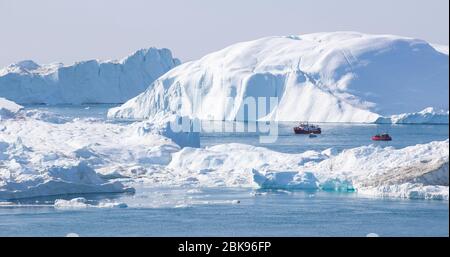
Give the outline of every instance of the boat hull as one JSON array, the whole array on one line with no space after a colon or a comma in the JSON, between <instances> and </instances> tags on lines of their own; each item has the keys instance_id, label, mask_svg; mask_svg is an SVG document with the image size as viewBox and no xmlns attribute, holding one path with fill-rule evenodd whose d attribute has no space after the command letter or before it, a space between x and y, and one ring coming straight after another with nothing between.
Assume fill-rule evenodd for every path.
<instances>
[{"instance_id":1,"label":"boat hull","mask_svg":"<svg viewBox=\"0 0 450 257\"><path fill-rule=\"evenodd\" d=\"M376 136L372 137L372 140L375 141L390 141L393 139L390 137L374 137Z\"/></svg>"},{"instance_id":2,"label":"boat hull","mask_svg":"<svg viewBox=\"0 0 450 257\"><path fill-rule=\"evenodd\" d=\"M321 134L321 129L311 130L306 130L299 128L295 127L294 130L295 134Z\"/></svg>"}]
</instances>

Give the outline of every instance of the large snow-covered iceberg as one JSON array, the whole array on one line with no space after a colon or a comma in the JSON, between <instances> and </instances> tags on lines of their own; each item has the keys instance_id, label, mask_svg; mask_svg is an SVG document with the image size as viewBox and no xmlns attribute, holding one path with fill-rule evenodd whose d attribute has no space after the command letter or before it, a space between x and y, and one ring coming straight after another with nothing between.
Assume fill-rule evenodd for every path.
<instances>
[{"instance_id":1,"label":"large snow-covered iceberg","mask_svg":"<svg viewBox=\"0 0 450 257\"><path fill-rule=\"evenodd\" d=\"M0 70L0 96L5 97L15 102L23 104L71 104L94 103L122 103L144 91L152 82L166 72L179 64L179 60L173 58L170 50L164 49L149 48L140 50L129 56L119 61L101 61L93 60L81 62L68 66L58 63L50 64L41 66L30 60L19 62Z\"/></svg>"},{"instance_id":2,"label":"large snow-covered iceberg","mask_svg":"<svg viewBox=\"0 0 450 257\"><path fill-rule=\"evenodd\" d=\"M330 122L374 122L381 116L412 112L431 106L440 109L448 109L449 59L448 55L438 51L426 41L391 35L371 35L354 32L334 32L309 34L297 36L276 36L235 44L224 49L207 55L198 60L182 64L162 76L151 84L145 92L130 100L120 107L111 109L108 113L109 117L122 118L150 118L162 112L175 112L183 116L188 116L206 120L263 119L315 121ZM261 106L261 111L253 118L244 113L251 102L245 100L262 96L263 102L256 102L256 111ZM278 97L278 105L269 109L269 97Z\"/></svg>"}]
</instances>

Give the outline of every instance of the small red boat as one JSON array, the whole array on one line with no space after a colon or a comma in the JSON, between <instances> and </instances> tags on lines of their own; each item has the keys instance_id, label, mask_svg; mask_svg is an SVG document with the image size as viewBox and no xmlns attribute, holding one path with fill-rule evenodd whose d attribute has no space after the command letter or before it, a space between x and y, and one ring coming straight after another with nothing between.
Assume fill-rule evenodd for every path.
<instances>
[{"instance_id":1,"label":"small red boat","mask_svg":"<svg viewBox=\"0 0 450 257\"><path fill-rule=\"evenodd\" d=\"M372 136L372 140L375 141L391 141L392 139L392 138L389 134L385 133L381 134L379 134Z\"/></svg>"},{"instance_id":2,"label":"small red boat","mask_svg":"<svg viewBox=\"0 0 450 257\"><path fill-rule=\"evenodd\" d=\"M300 123L298 126L294 127L294 130L295 134L321 134L321 128L318 126L312 124L304 123Z\"/></svg>"}]
</instances>

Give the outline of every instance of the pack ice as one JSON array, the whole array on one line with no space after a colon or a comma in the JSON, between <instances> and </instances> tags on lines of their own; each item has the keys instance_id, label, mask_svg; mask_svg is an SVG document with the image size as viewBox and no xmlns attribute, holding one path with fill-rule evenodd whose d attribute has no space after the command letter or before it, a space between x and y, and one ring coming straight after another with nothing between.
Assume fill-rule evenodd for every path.
<instances>
[{"instance_id":1,"label":"pack ice","mask_svg":"<svg viewBox=\"0 0 450 257\"><path fill-rule=\"evenodd\" d=\"M355 32L334 32L332 33L318 33L295 36L282 36L268 37L252 41L234 44L222 50L209 54L198 60L185 63L171 70L149 85L146 91L117 108L111 109L107 115L118 118L150 118L161 112L178 114L207 120L262 119L273 119L283 121L350 122L374 122L382 116L387 117L397 114L418 112L430 106L439 109L448 110L449 59L444 46L434 47L425 41L392 35L372 35ZM248 104L249 98L262 97L266 100L265 112L257 113L256 117L238 116ZM278 97L278 103L270 112L268 106L268 97ZM256 110L261 103L256 102Z\"/></svg>"},{"instance_id":2,"label":"pack ice","mask_svg":"<svg viewBox=\"0 0 450 257\"><path fill-rule=\"evenodd\" d=\"M177 132L171 129L170 124L179 120L179 116L158 116L152 121L141 121L130 123L117 123L89 118L68 119L49 113L45 115L35 110L26 110L9 101L1 100L0 109L8 111L8 117L0 119L0 200L64 194L134 192L135 185L139 184L155 187L191 188L214 187L243 187L268 190L317 190L353 192L374 196L448 200L449 162L449 141L432 142L399 149L372 145L359 147L338 152L332 149L291 154L272 151L266 148L234 143L200 148L199 134L191 132ZM56 206L88 207L93 205L78 197L70 201L60 200ZM114 202L105 205L93 204L98 207L115 206Z\"/></svg>"},{"instance_id":3,"label":"pack ice","mask_svg":"<svg viewBox=\"0 0 450 257\"><path fill-rule=\"evenodd\" d=\"M389 147L384 148L372 145L348 149L338 153L332 149L328 149L322 152L310 151L299 154L292 154L275 152L265 148L239 144L226 144L197 149L185 148L175 153L167 168L177 171L179 184L215 187L221 186L234 187L249 187L265 189L301 190L316 190L354 192L369 196L448 200L449 190L449 140L444 141L421 144L400 149Z\"/></svg>"},{"instance_id":4,"label":"pack ice","mask_svg":"<svg viewBox=\"0 0 450 257\"><path fill-rule=\"evenodd\" d=\"M13 199L55 195L98 193L109 193L134 192L133 187L121 182L120 178L138 178L152 172L160 170L171 161L171 153L181 150L180 145L195 147L199 145L198 134L188 133L176 133L168 129L168 124L173 117L163 118L154 123L144 122L138 122L131 124L116 124L90 118L80 119L69 119L62 117L57 117L51 113L42 113L36 110L25 110L10 101L0 99L0 108L2 115L0 121L0 199ZM7 113L7 117L2 114Z\"/></svg>"},{"instance_id":5,"label":"pack ice","mask_svg":"<svg viewBox=\"0 0 450 257\"><path fill-rule=\"evenodd\" d=\"M173 58L170 50L164 49L149 48L140 50L129 56L119 61L103 61L93 60L85 61L66 66L60 63L55 63L41 66L30 60L18 62L0 70L0 96L21 104L71 104L94 103L122 103L144 91L150 83L169 70L179 64L179 60Z\"/></svg>"}]
</instances>

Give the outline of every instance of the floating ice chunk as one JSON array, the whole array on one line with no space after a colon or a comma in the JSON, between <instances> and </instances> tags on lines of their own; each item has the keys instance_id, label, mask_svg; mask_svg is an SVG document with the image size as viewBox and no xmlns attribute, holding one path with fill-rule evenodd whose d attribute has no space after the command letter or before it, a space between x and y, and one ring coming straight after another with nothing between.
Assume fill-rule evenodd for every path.
<instances>
[{"instance_id":1,"label":"floating ice chunk","mask_svg":"<svg viewBox=\"0 0 450 257\"><path fill-rule=\"evenodd\" d=\"M39 174L28 174L24 173L16 177L2 178L0 185L0 199L10 199L25 198L42 196L74 194L93 193L111 193L134 192L134 189L126 186L119 182L108 182L98 176L95 171L83 162L74 165L54 166L48 168L44 170Z\"/></svg>"},{"instance_id":2,"label":"floating ice chunk","mask_svg":"<svg viewBox=\"0 0 450 257\"><path fill-rule=\"evenodd\" d=\"M324 180L326 181L321 182L320 187L322 190L327 191L347 192L354 192L355 190L354 186L350 180L344 180L337 178L332 178L328 179Z\"/></svg>"},{"instance_id":3,"label":"floating ice chunk","mask_svg":"<svg viewBox=\"0 0 450 257\"><path fill-rule=\"evenodd\" d=\"M307 189L311 190L318 189L318 181L312 172L283 171L272 172L270 171L265 173L264 175L257 171L257 170L252 169L254 181L260 188L267 189Z\"/></svg>"},{"instance_id":4,"label":"floating ice chunk","mask_svg":"<svg viewBox=\"0 0 450 257\"><path fill-rule=\"evenodd\" d=\"M78 237L80 236L76 233L69 233L65 236L68 237Z\"/></svg>"},{"instance_id":5,"label":"floating ice chunk","mask_svg":"<svg viewBox=\"0 0 450 257\"><path fill-rule=\"evenodd\" d=\"M177 204L173 207L176 208L187 208L192 207L188 204L184 203L180 204Z\"/></svg>"},{"instance_id":6,"label":"floating ice chunk","mask_svg":"<svg viewBox=\"0 0 450 257\"><path fill-rule=\"evenodd\" d=\"M129 206L125 203L119 202L99 202L97 206L99 208L126 208Z\"/></svg>"},{"instance_id":7,"label":"floating ice chunk","mask_svg":"<svg viewBox=\"0 0 450 257\"><path fill-rule=\"evenodd\" d=\"M82 208L86 208L90 205L86 202L88 201L84 198L80 197L79 198L75 198L70 200L58 199L55 200L54 205L55 208L66 208L75 209Z\"/></svg>"},{"instance_id":8,"label":"floating ice chunk","mask_svg":"<svg viewBox=\"0 0 450 257\"><path fill-rule=\"evenodd\" d=\"M72 209L93 208L126 208L128 207L126 203L117 202L109 201L99 201L101 202L89 201L82 197L77 197L79 198L74 198L70 200L59 199L55 200L54 205L55 208L62 209Z\"/></svg>"},{"instance_id":9,"label":"floating ice chunk","mask_svg":"<svg viewBox=\"0 0 450 257\"><path fill-rule=\"evenodd\" d=\"M202 190L195 188L187 190L187 193L190 194L199 194L203 192Z\"/></svg>"}]
</instances>

